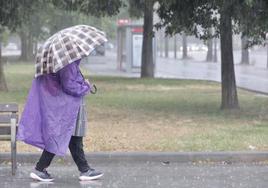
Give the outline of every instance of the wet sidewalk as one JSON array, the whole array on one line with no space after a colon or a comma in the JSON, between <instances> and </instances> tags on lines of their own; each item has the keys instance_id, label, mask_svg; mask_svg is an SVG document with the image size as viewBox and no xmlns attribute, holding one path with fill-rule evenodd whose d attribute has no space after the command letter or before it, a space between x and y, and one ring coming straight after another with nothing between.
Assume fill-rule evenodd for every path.
<instances>
[{"instance_id":1,"label":"wet sidewalk","mask_svg":"<svg viewBox=\"0 0 268 188\"><path fill-rule=\"evenodd\" d=\"M186 163L176 163L146 162L115 162L111 163L107 162L96 163L96 162L91 165L105 173L102 179L95 181L79 182L77 167L73 164L52 164L48 171L53 175L55 179L54 183L42 183L34 181L29 178L29 174L32 168L32 165L26 164L19 166L16 176L12 177L9 165L0 165L0 176L1 188L5 188L44 187L72 188L76 187L87 188L140 188L156 188L154 187L169 188L177 187L184 188L238 188L263 188L268 186L268 164L241 164L237 163L233 164L209 163L202 164Z\"/></svg>"}]
</instances>

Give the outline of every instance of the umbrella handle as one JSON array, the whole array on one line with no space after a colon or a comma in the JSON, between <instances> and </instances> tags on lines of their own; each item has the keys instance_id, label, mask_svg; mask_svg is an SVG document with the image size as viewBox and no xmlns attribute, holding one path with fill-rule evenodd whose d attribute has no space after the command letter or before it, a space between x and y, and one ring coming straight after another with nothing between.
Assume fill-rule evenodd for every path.
<instances>
[{"instance_id":1,"label":"umbrella handle","mask_svg":"<svg viewBox=\"0 0 268 188\"><path fill-rule=\"evenodd\" d=\"M92 94L96 94L97 92L97 88L95 84L92 85L94 89L94 91L90 89L90 93Z\"/></svg>"}]
</instances>

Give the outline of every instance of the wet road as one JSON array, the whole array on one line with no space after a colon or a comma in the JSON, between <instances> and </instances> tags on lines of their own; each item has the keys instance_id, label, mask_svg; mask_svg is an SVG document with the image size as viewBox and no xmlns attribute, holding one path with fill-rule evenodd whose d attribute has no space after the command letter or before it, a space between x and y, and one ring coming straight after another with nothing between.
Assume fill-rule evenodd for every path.
<instances>
[{"instance_id":1,"label":"wet road","mask_svg":"<svg viewBox=\"0 0 268 188\"><path fill-rule=\"evenodd\" d=\"M210 63L199 60L199 61L193 59L185 60L169 58L165 58L157 57L155 69L155 77L162 78L171 78L188 79L207 80L221 82L221 67L220 63ZM262 64L260 59L264 60L263 59L267 57L263 55L257 58L260 63L255 66L251 65L247 66L236 63L235 66L236 80L237 86L246 89L256 91L263 93L268 94L268 69L263 68L266 67L262 61ZM139 77L140 73L135 70L131 73L126 72L117 70L116 59L116 55L112 53L107 53L107 56L103 57L89 57L88 61L85 65L91 75L105 75L116 76L135 77Z\"/></svg>"},{"instance_id":2,"label":"wet road","mask_svg":"<svg viewBox=\"0 0 268 188\"><path fill-rule=\"evenodd\" d=\"M221 64L217 63L195 62L190 60L184 61L176 61L173 59L167 59L159 58L156 68L156 77L171 78L192 79L203 80L207 80L221 82ZM260 92L268 94L268 70L266 69L250 66L239 65L235 65L236 82L238 87L246 89Z\"/></svg>"},{"instance_id":3,"label":"wet road","mask_svg":"<svg viewBox=\"0 0 268 188\"><path fill-rule=\"evenodd\" d=\"M103 171L105 174L101 180L85 182L79 182L77 167L73 164L68 164L64 165L60 164L52 164L48 170L55 178L54 183L40 183L33 181L28 177L32 167L30 164L20 166L16 176L12 177L10 174L10 166L5 165L1 165L0 168L1 175L0 176L1 188L12 188L35 187L71 187L94 188L104 187L111 188L153 188L157 187L170 188L176 187L185 188L206 188L264 188L268 186L268 165L262 164L198 164L176 163L146 162L118 162L108 163L103 162L99 163L94 163L93 166L99 170Z\"/></svg>"}]
</instances>

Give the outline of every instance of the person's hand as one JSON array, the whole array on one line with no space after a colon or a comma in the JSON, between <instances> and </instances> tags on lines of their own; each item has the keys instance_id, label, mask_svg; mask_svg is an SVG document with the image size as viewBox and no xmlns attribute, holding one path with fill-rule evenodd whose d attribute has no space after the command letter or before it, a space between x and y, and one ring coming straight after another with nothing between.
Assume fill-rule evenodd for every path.
<instances>
[{"instance_id":1,"label":"person's hand","mask_svg":"<svg viewBox=\"0 0 268 188\"><path fill-rule=\"evenodd\" d=\"M85 79L85 82L89 85L91 85L88 79Z\"/></svg>"}]
</instances>

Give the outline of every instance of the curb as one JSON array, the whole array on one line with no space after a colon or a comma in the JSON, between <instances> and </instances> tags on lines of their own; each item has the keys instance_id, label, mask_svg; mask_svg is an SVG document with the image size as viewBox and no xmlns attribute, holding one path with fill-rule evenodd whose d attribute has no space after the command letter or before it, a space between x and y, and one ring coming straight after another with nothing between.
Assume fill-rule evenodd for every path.
<instances>
[{"instance_id":1,"label":"curb","mask_svg":"<svg viewBox=\"0 0 268 188\"><path fill-rule=\"evenodd\" d=\"M250 152L244 151L246 152L94 152L86 153L86 157L89 161L98 162L175 162L180 163L203 162L224 162L228 164L231 163L248 163L268 161L268 152ZM42 153L17 153L17 161L20 163L36 163ZM71 157L68 153L65 157L58 157L57 155L54 161L62 163L73 161ZM9 162L11 158L9 153L0 153L0 163Z\"/></svg>"}]
</instances>

